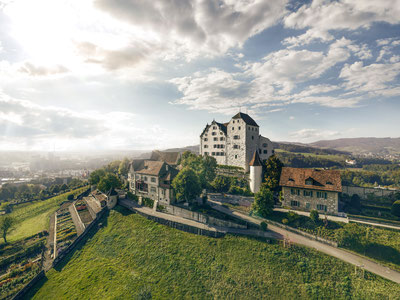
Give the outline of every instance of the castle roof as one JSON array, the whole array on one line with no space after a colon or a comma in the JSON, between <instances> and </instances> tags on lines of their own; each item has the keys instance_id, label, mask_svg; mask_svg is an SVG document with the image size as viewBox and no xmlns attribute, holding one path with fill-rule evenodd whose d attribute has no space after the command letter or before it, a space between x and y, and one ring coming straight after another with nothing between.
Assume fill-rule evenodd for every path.
<instances>
[{"instance_id":1,"label":"castle roof","mask_svg":"<svg viewBox=\"0 0 400 300\"><path fill-rule=\"evenodd\" d=\"M327 170L313 169L299 168L283 167L280 179L280 185L282 186L289 187L304 188L320 190L329 191L342 192L342 186L341 182L340 171L336 170Z\"/></svg>"},{"instance_id":2,"label":"castle roof","mask_svg":"<svg viewBox=\"0 0 400 300\"><path fill-rule=\"evenodd\" d=\"M240 112L231 118L234 119L239 119L239 118L243 119L244 122L248 125L259 127L259 125L255 122L253 118L252 118L247 114Z\"/></svg>"},{"instance_id":3,"label":"castle roof","mask_svg":"<svg viewBox=\"0 0 400 300\"><path fill-rule=\"evenodd\" d=\"M254 153L252 158L249 164L249 166L262 166L262 163L257 150Z\"/></svg>"}]
</instances>

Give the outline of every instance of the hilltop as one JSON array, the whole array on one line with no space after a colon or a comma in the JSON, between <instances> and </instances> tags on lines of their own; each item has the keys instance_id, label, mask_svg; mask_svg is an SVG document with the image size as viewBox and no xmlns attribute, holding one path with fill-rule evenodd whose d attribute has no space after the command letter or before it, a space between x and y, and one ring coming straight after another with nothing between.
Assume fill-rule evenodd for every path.
<instances>
[{"instance_id":1,"label":"hilltop","mask_svg":"<svg viewBox=\"0 0 400 300\"><path fill-rule=\"evenodd\" d=\"M132 214L118 206L101 220L103 227L90 232L85 244L78 245L76 251L57 267L48 272L46 276L32 291L34 299L87 299L122 298L149 299L151 295L154 299L197 298L204 299L223 298L259 299L263 297L279 299L317 298L326 299L349 298L369 298L373 295L381 299L395 297L400 294L400 286L367 272L363 279L361 273L355 274L352 266L308 248L298 247L285 248L277 244L268 244L260 240L249 238L230 236L218 239L195 235L158 224L136 214Z\"/></svg>"},{"instance_id":2,"label":"hilltop","mask_svg":"<svg viewBox=\"0 0 400 300\"><path fill-rule=\"evenodd\" d=\"M315 147L328 148L343 151L350 152L354 154L367 154L369 153L377 155L400 154L400 138L391 138L389 137L385 138L366 137L362 138L347 138L331 140L323 140L308 144Z\"/></svg>"}]
</instances>

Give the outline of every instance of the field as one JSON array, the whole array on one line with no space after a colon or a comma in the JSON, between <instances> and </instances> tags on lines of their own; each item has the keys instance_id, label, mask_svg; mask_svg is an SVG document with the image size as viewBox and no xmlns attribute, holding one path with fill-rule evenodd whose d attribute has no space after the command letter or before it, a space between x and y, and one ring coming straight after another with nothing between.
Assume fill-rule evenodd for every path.
<instances>
[{"instance_id":1,"label":"field","mask_svg":"<svg viewBox=\"0 0 400 300\"><path fill-rule=\"evenodd\" d=\"M11 242L15 241L31 236L48 228L50 215L56 211L61 203L67 200L67 196L72 193L75 195L77 195L81 193L87 188L85 187L77 189L71 192L65 193L49 199L42 201L37 201L29 203L19 205L15 206L13 212L9 215L15 218L16 222L15 229L9 235L7 239Z\"/></svg>"},{"instance_id":2,"label":"field","mask_svg":"<svg viewBox=\"0 0 400 300\"><path fill-rule=\"evenodd\" d=\"M47 277L37 284L28 296L37 299L147 299L180 299L184 298L207 299L259 299L263 298L286 299L396 299L400 294L400 285L388 281L367 272L364 279L361 272L355 273L354 267L338 260L303 247L285 248L278 244L268 244L260 240L249 238L230 236L218 239L190 234L155 223L118 207L101 220L103 228L94 227L85 240L54 269L47 273Z\"/></svg>"}]
</instances>

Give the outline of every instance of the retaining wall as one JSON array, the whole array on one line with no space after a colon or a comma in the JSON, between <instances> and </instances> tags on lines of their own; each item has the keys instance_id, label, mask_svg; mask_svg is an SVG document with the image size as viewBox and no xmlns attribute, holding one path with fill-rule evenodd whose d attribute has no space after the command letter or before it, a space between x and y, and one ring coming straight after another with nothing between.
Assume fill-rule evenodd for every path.
<instances>
[{"instance_id":1,"label":"retaining wall","mask_svg":"<svg viewBox=\"0 0 400 300\"><path fill-rule=\"evenodd\" d=\"M380 197L388 196L400 191L400 190L386 189L382 188L378 188L358 187L346 186L342 186L342 193L347 194L351 196L355 194L357 194L360 198L365 199L367 199L367 195L370 194Z\"/></svg>"},{"instance_id":2,"label":"retaining wall","mask_svg":"<svg viewBox=\"0 0 400 300\"><path fill-rule=\"evenodd\" d=\"M200 223L211 225L213 226L226 227L242 229L247 229L247 225L244 225L233 222L212 217L212 216L205 215L201 213L188 210L177 206L171 205L166 205L165 208L167 213L177 216L196 221Z\"/></svg>"},{"instance_id":3,"label":"retaining wall","mask_svg":"<svg viewBox=\"0 0 400 300\"><path fill-rule=\"evenodd\" d=\"M32 287L40 280L45 276L45 272L46 271L42 270L17 293L17 294L12 297L13 300L22 299L23 299L26 294L30 289Z\"/></svg>"}]
</instances>

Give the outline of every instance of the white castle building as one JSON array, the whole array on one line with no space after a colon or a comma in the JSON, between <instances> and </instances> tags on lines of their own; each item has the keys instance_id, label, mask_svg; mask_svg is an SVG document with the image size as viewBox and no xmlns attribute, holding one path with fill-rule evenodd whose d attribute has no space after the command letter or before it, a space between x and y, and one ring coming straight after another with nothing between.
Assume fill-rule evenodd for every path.
<instances>
[{"instance_id":1,"label":"white castle building","mask_svg":"<svg viewBox=\"0 0 400 300\"><path fill-rule=\"evenodd\" d=\"M274 154L272 143L268 138L264 137L259 134L259 126L249 115L239 112L227 123L219 123L214 120L211 124L207 124L200 136L200 155L209 155L215 158L218 164L242 167L246 172L250 171L250 163L257 152L257 160L266 160L270 156ZM253 181L260 179L251 178L251 175L257 173L258 176L259 171L255 172L250 172L250 187Z\"/></svg>"}]
</instances>

